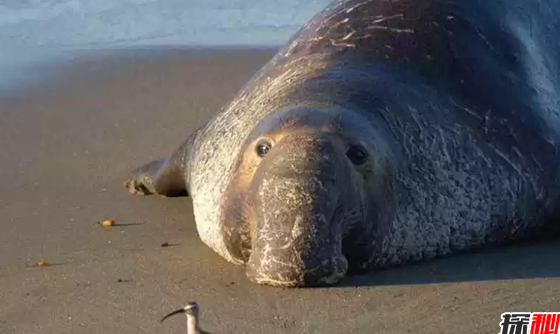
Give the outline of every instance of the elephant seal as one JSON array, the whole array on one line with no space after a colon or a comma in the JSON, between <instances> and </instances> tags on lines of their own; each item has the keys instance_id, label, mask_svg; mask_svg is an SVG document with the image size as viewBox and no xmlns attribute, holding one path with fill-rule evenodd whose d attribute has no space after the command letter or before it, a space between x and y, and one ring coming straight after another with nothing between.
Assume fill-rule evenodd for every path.
<instances>
[{"instance_id":1,"label":"elephant seal","mask_svg":"<svg viewBox=\"0 0 560 334\"><path fill-rule=\"evenodd\" d=\"M297 287L336 283L350 270L372 270L547 235L558 230L560 114L559 68L560 4L554 0L392 0L334 1L302 27L278 53L242 88L234 100L194 133L174 154L136 169L126 184L132 193L192 196L197 230L202 241L227 260L245 265L248 278L254 282L276 286Z\"/></svg>"}]
</instances>

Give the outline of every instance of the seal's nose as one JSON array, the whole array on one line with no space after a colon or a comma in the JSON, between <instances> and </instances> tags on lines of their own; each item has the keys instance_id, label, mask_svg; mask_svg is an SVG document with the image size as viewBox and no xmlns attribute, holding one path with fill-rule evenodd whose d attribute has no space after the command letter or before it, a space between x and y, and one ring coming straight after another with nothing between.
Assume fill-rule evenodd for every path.
<instances>
[{"instance_id":1,"label":"seal's nose","mask_svg":"<svg viewBox=\"0 0 560 334\"><path fill-rule=\"evenodd\" d=\"M256 239L252 243L252 253L247 264L247 274L250 279L258 283L284 286L302 286L336 282L345 275L348 265L341 251L342 225L340 213L344 202L341 198L344 194L344 167L339 153L328 139L311 136L298 136L277 144L263 162L255 179L259 180L256 200L257 216L256 226L257 230Z\"/></svg>"}]
</instances>

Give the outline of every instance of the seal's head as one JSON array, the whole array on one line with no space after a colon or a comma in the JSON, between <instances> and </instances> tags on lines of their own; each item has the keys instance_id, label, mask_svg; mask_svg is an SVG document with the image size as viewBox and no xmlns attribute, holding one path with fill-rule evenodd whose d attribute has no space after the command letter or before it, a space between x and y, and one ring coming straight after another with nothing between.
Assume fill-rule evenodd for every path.
<instances>
[{"instance_id":1,"label":"seal's head","mask_svg":"<svg viewBox=\"0 0 560 334\"><path fill-rule=\"evenodd\" d=\"M360 116L332 109L310 108L299 108L289 110L267 117L256 127L243 148L235 172L235 177L229 186L222 214L222 231L230 252L239 260L246 263L248 277L257 283L292 287L334 283L344 277L349 267L348 254L366 254L355 249L367 245L371 249L373 242L370 237L367 244L352 236L370 234L374 228L369 222L373 219L371 210L376 192L382 193L383 171L383 158L379 152L379 142L367 121ZM363 262L369 259L358 259Z\"/></svg>"}]
</instances>

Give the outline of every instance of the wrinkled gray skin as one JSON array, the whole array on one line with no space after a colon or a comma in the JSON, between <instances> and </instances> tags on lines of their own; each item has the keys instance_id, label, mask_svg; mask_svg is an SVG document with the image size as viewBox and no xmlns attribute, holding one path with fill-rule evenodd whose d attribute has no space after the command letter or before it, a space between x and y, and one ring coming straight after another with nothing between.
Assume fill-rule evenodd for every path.
<instances>
[{"instance_id":1,"label":"wrinkled gray skin","mask_svg":"<svg viewBox=\"0 0 560 334\"><path fill-rule=\"evenodd\" d=\"M138 168L126 183L131 193L171 196L188 194L192 197L198 232L202 241L230 262L246 265L248 278L258 283L294 287L338 282L350 269L374 269L547 235L558 230L558 148L560 127L559 70L560 2L549 0L363 1L335 1L303 27L281 51L240 91L237 97L170 156Z\"/></svg>"}]
</instances>

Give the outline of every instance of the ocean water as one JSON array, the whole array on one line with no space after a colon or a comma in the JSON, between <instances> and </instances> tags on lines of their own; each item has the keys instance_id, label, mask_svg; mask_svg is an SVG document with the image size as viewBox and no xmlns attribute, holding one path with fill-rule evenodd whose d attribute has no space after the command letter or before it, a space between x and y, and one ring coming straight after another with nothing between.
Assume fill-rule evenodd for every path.
<instances>
[{"instance_id":1,"label":"ocean water","mask_svg":"<svg viewBox=\"0 0 560 334\"><path fill-rule=\"evenodd\" d=\"M126 46L181 45L186 46L278 46L286 42L298 28L332 0L130 0L0 0L0 90L7 85L33 77L34 66L46 60L96 49L118 48Z\"/></svg>"},{"instance_id":2,"label":"ocean water","mask_svg":"<svg viewBox=\"0 0 560 334\"><path fill-rule=\"evenodd\" d=\"M47 62L76 57L82 53L102 49L117 49L122 47L163 45L184 46L278 46L284 43L309 19L328 4L330 0L132 0L0 0L0 92L33 81L42 65Z\"/></svg>"},{"instance_id":3,"label":"ocean water","mask_svg":"<svg viewBox=\"0 0 560 334\"><path fill-rule=\"evenodd\" d=\"M187 45L275 45L282 44L306 21L328 4L330 0L172 0L1 0L0 5L0 47L3 52L14 52L36 50L82 49L108 46L169 43Z\"/></svg>"}]
</instances>

